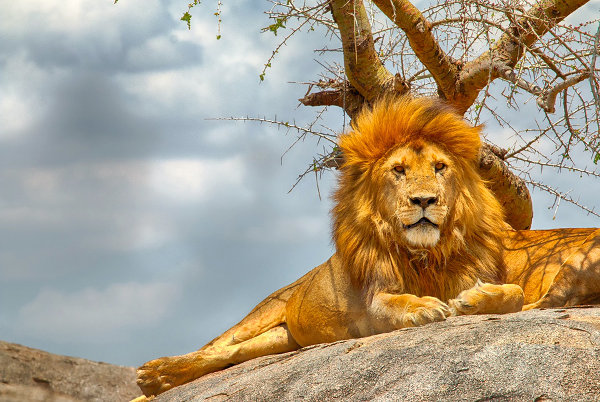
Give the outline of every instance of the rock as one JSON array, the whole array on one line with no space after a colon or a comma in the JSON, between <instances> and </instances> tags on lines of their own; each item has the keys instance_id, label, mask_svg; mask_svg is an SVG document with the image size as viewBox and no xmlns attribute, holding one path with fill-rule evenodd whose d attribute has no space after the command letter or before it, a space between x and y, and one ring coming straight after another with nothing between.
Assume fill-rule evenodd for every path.
<instances>
[{"instance_id":1,"label":"rock","mask_svg":"<svg viewBox=\"0 0 600 402\"><path fill-rule=\"evenodd\" d=\"M0 341L0 401L7 402L41 401L62 402L85 401L108 401L112 402L127 401L139 395L140 391L135 382L135 369L131 367L124 367L82 359L57 355L11 343Z\"/></svg>"},{"instance_id":2,"label":"rock","mask_svg":"<svg viewBox=\"0 0 600 402\"><path fill-rule=\"evenodd\" d=\"M339 400L484 401L585 401L600 400L600 308L587 306L578 308L537 310L513 314L452 317L446 321L365 338L312 346L295 352L259 358L204 377L161 394L154 401L208 400L287 401L305 400L310 401Z\"/></svg>"}]
</instances>

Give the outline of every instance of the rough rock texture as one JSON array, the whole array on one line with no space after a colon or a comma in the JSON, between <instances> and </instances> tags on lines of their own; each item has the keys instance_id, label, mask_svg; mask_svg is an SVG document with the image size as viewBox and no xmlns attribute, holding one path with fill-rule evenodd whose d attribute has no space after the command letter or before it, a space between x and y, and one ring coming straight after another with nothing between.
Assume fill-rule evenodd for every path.
<instances>
[{"instance_id":1,"label":"rough rock texture","mask_svg":"<svg viewBox=\"0 0 600 402\"><path fill-rule=\"evenodd\" d=\"M600 401L600 308L579 308L538 310L513 314L454 317L442 322L361 339L314 346L295 352L261 358L209 375L160 395L153 401L244 400L252 401L297 400L319 401L337 399L347 400L480 401Z\"/></svg>"},{"instance_id":2,"label":"rough rock texture","mask_svg":"<svg viewBox=\"0 0 600 402\"><path fill-rule=\"evenodd\" d=\"M108 401L112 402L127 401L139 395L140 391L135 382L135 369L131 367L123 367L76 358L56 355L16 344L0 341L0 401L7 402L41 401L60 402L85 401Z\"/></svg>"}]
</instances>

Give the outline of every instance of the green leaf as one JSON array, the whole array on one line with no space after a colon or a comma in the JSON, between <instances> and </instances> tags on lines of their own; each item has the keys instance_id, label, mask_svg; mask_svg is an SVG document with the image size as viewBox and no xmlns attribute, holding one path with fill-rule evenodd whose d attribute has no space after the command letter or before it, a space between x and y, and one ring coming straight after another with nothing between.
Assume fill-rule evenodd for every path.
<instances>
[{"instance_id":1,"label":"green leaf","mask_svg":"<svg viewBox=\"0 0 600 402\"><path fill-rule=\"evenodd\" d=\"M268 30L274 33L275 36L277 36L277 32L279 28L285 28L284 22L285 23L287 18L285 17L281 17L283 18L277 18L275 23L268 26L267 29Z\"/></svg>"},{"instance_id":2,"label":"green leaf","mask_svg":"<svg viewBox=\"0 0 600 402\"><path fill-rule=\"evenodd\" d=\"M182 16L180 20L186 22L189 30L190 28L191 30L191 19L192 15L189 12L185 12L183 16Z\"/></svg>"},{"instance_id":3,"label":"green leaf","mask_svg":"<svg viewBox=\"0 0 600 402\"><path fill-rule=\"evenodd\" d=\"M593 163L595 164L599 163L597 162L600 161L600 153L598 153L594 156Z\"/></svg>"},{"instance_id":4,"label":"green leaf","mask_svg":"<svg viewBox=\"0 0 600 402\"><path fill-rule=\"evenodd\" d=\"M217 35L216 38L218 40L222 39L221 38L221 35Z\"/></svg>"}]
</instances>

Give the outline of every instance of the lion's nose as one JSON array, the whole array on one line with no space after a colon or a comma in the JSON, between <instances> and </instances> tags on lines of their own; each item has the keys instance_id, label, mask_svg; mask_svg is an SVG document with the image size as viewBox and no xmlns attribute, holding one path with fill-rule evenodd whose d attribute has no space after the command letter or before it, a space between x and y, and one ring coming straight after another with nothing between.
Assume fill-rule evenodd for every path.
<instances>
[{"instance_id":1,"label":"lion's nose","mask_svg":"<svg viewBox=\"0 0 600 402\"><path fill-rule=\"evenodd\" d=\"M410 199L411 203L415 205L419 205L424 209L425 209L429 206L434 204L437 203L437 197L411 197Z\"/></svg>"}]
</instances>

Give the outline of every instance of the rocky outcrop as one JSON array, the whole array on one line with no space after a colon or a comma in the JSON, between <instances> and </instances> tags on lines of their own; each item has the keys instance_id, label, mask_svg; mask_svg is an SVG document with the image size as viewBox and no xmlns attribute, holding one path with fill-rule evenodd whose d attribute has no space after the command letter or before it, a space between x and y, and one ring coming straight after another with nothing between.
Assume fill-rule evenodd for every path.
<instances>
[{"instance_id":1,"label":"rocky outcrop","mask_svg":"<svg viewBox=\"0 0 600 402\"><path fill-rule=\"evenodd\" d=\"M108 401L112 402L127 401L139 395L140 391L135 382L135 369L131 367L123 367L76 358L57 355L11 343L0 341L0 402L21 402L38 401L61 402L84 401Z\"/></svg>"},{"instance_id":2,"label":"rocky outcrop","mask_svg":"<svg viewBox=\"0 0 600 402\"><path fill-rule=\"evenodd\" d=\"M539 310L505 315L463 316L417 328L410 328L366 338L313 346L295 352L259 358L204 377L158 396L154 401L218 401L222 400L277 401L369 400L456 401L600 401L600 307L580 308Z\"/></svg>"},{"instance_id":3,"label":"rocky outcrop","mask_svg":"<svg viewBox=\"0 0 600 402\"><path fill-rule=\"evenodd\" d=\"M453 317L441 322L366 338L313 346L295 352L259 358L204 377L158 396L153 401L264 401L387 400L436 401L600 401L600 306L578 308L537 310L513 314ZM0 402L43 401L60 402L83 401L126 401L141 394L135 384L135 369L52 354L0 341Z\"/></svg>"}]
</instances>

